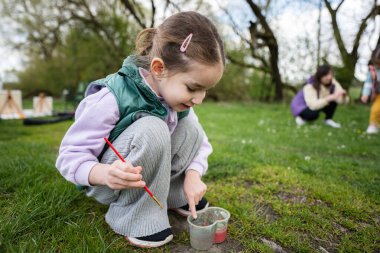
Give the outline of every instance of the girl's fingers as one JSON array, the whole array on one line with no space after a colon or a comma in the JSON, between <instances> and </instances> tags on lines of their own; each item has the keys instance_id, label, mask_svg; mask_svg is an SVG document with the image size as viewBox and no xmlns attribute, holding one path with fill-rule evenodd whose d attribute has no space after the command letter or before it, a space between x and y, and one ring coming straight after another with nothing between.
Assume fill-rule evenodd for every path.
<instances>
[{"instance_id":1,"label":"girl's fingers","mask_svg":"<svg viewBox=\"0 0 380 253\"><path fill-rule=\"evenodd\" d=\"M198 204L200 200L200 195L197 194L194 198L195 205L199 205Z\"/></svg>"},{"instance_id":2,"label":"girl's fingers","mask_svg":"<svg viewBox=\"0 0 380 253\"><path fill-rule=\"evenodd\" d=\"M192 216L195 220L197 217L196 210L194 201L191 197L188 202L189 208Z\"/></svg>"},{"instance_id":3,"label":"girl's fingers","mask_svg":"<svg viewBox=\"0 0 380 253\"><path fill-rule=\"evenodd\" d=\"M128 172L118 171L117 173L117 177L123 180L130 181L138 181L142 179L142 175L140 174L136 174Z\"/></svg>"},{"instance_id":4,"label":"girl's fingers","mask_svg":"<svg viewBox=\"0 0 380 253\"><path fill-rule=\"evenodd\" d=\"M125 186L118 184L111 184L110 187L111 188L115 190L120 190L125 188Z\"/></svg>"},{"instance_id":5,"label":"girl's fingers","mask_svg":"<svg viewBox=\"0 0 380 253\"><path fill-rule=\"evenodd\" d=\"M141 172L142 171L142 167L141 166L137 166L135 167L128 161L124 163L125 162L119 161L118 162L114 164L121 170L127 172L134 173L136 174Z\"/></svg>"},{"instance_id":6,"label":"girl's fingers","mask_svg":"<svg viewBox=\"0 0 380 253\"><path fill-rule=\"evenodd\" d=\"M140 181L136 182L130 182L128 187L133 188L141 188L145 186L147 184L143 181Z\"/></svg>"},{"instance_id":7,"label":"girl's fingers","mask_svg":"<svg viewBox=\"0 0 380 253\"><path fill-rule=\"evenodd\" d=\"M145 186L145 182L140 180L136 181L129 181L123 180L119 178L113 178L110 183L113 185L121 187L121 188L118 189L133 188L140 188Z\"/></svg>"}]
</instances>

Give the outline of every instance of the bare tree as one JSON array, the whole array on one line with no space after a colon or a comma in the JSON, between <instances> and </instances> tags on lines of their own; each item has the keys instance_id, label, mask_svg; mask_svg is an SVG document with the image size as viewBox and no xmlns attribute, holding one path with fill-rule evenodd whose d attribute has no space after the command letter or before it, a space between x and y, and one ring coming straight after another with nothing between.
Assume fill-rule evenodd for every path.
<instances>
[{"instance_id":1,"label":"bare tree","mask_svg":"<svg viewBox=\"0 0 380 253\"><path fill-rule=\"evenodd\" d=\"M120 0L123 5L127 11L131 14L133 18L139 26L143 29L150 27L150 28L155 26L155 23L157 11L157 5L154 0L150 0L150 9L148 9L146 5L143 4L144 1L140 2L132 0ZM186 5L186 1L177 1L165 0L165 4L163 8L164 11L168 10L172 7L174 11L181 11L180 5L182 6ZM199 1L199 4L203 4L203 1ZM148 24L147 20L150 20L150 23ZM158 2L162 4L159 0Z\"/></svg>"},{"instance_id":2,"label":"bare tree","mask_svg":"<svg viewBox=\"0 0 380 253\"><path fill-rule=\"evenodd\" d=\"M279 50L276 38L272 30L267 21L264 11L269 8L270 1L267 1L266 5L262 7L250 0L245 0L258 21L253 22L251 21L248 28L250 36L250 39L245 38L232 18L232 16L225 8L224 10L231 20L232 21L234 30L248 46L250 50L250 56L256 61L253 63L248 63L243 60L245 59L236 59L231 54L227 54L228 59L233 63L244 67L256 69L264 72L270 74L272 83L273 83L275 90L274 100L279 101L283 99L283 90L284 84L281 77L278 64Z\"/></svg>"},{"instance_id":3,"label":"bare tree","mask_svg":"<svg viewBox=\"0 0 380 253\"><path fill-rule=\"evenodd\" d=\"M134 1L125 0L121 0L121 3L124 5L125 9L129 11L134 19L140 27L144 29L148 27L153 27L154 25L154 20L156 8L153 0L149 1L151 2L152 15L151 13L151 24L149 25L148 26L145 20L147 15L143 10L141 4Z\"/></svg>"},{"instance_id":4,"label":"bare tree","mask_svg":"<svg viewBox=\"0 0 380 253\"><path fill-rule=\"evenodd\" d=\"M330 14L331 18L331 23L335 40L340 54L343 66L337 70L341 72L341 79L343 79L343 84L345 88L349 88L351 84L354 79L355 67L359 57L358 54L358 50L362 36L366 28L371 17L375 17L376 15L380 15L380 7L375 0L373 5L366 16L362 19L355 37L353 41L353 46L351 50L347 49L342 37L342 33L337 21L338 12L345 0L341 0L338 4L337 7L333 8L329 0L323 0Z\"/></svg>"}]
</instances>

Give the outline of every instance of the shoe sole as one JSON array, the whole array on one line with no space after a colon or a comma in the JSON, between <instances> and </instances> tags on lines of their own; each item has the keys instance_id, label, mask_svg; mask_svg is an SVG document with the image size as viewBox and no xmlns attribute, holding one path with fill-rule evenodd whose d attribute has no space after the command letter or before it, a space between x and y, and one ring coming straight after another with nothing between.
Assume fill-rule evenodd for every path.
<instances>
[{"instance_id":1,"label":"shoe sole","mask_svg":"<svg viewBox=\"0 0 380 253\"><path fill-rule=\"evenodd\" d=\"M169 242L173 239L173 235L169 235L164 241L154 242L145 241L139 240L135 238L128 238L127 236L125 237L127 241L129 241L130 244L137 247L144 248L150 248L159 247Z\"/></svg>"},{"instance_id":2,"label":"shoe sole","mask_svg":"<svg viewBox=\"0 0 380 253\"><path fill-rule=\"evenodd\" d=\"M178 208L172 208L168 209L171 210L175 212L184 217L186 217L192 214L191 213L190 211L186 211L182 209ZM209 207L209 203L207 203L203 209L199 210L196 211L199 211L204 210L208 208Z\"/></svg>"}]
</instances>

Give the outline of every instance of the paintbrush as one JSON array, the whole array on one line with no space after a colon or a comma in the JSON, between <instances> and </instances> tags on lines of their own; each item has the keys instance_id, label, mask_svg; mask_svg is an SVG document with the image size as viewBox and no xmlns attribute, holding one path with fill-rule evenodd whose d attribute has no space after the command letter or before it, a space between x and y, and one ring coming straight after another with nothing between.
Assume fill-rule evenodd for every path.
<instances>
[{"instance_id":1,"label":"paintbrush","mask_svg":"<svg viewBox=\"0 0 380 253\"><path fill-rule=\"evenodd\" d=\"M115 153L120 159L122 162L126 162L125 160L116 149L109 140L105 137L104 138L104 139L106 142ZM147 186L144 186L145 191L149 194L160 207L162 210L163 208L163 207L156 197L153 194L149 189Z\"/></svg>"}]
</instances>

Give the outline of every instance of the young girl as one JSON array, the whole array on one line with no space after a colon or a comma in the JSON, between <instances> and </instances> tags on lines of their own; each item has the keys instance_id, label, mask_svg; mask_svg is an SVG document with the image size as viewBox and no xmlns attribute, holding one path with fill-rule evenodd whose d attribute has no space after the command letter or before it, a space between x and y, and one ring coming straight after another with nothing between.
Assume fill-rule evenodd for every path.
<instances>
[{"instance_id":1,"label":"young girl","mask_svg":"<svg viewBox=\"0 0 380 253\"><path fill-rule=\"evenodd\" d=\"M367 103L371 95L372 103L369 122L369 125L366 131L369 134L375 134L379 132L380 120L380 77L380 46L373 51L371 58L371 63L373 63L368 65L370 70L368 73L367 78L365 82L363 87L361 99L363 103Z\"/></svg>"},{"instance_id":2,"label":"young girl","mask_svg":"<svg viewBox=\"0 0 380 253\"><path fill-rule=\"evenodd\" d=\"M297 125L300 126L308 122L316 120L319 116L319 112L324 112L326 116L325 119L325 124L334 128L341 128L340 124L332 120L338 103L348 102L348 97L346 96L346 92L341 86L333 77L333 73L331 67L328 65L322 65L317 70L314 76L311 77L303 88L293 99L291 103L291 111L295 119Z\"/></svg>"},{"instance_id":3,"label":"young girl","mask_svg":"<svg viewBox=\"0 0 380 253\"><path fill-rule=\"evenodd\" d=\"M206 186L200 178L207 170L207 159L212 149L200 125L192 107L201 104L206 95L206 91L216 85L221 78L224 70L225 61L223 45L215 26L205 17L195 12L181 12L168 18L157 28L145 29L137 36L136 43L137 54L127 57L118 72L90 84L86 91L86 97L80 104L76 112L75 121L63 138L56 165L61 174L69 181L77 185L85 186L87 195L93 197L100 203L110 205L106 215L106 221L115 232L122 235L134 245L141 247L158 247L171 241L173 237L168 218L167 209L173 209L183 215L192 215L196 218L196 210L207 208L208 203L203 197L206 191ZM108 137L127 162L123 163L105 143L103 137ZM143 189L146 184L164 208L160 208L156 203Z\"/></svg>"}]
</instances>

